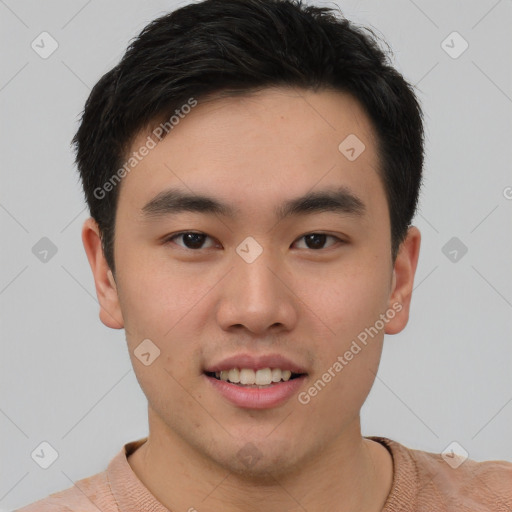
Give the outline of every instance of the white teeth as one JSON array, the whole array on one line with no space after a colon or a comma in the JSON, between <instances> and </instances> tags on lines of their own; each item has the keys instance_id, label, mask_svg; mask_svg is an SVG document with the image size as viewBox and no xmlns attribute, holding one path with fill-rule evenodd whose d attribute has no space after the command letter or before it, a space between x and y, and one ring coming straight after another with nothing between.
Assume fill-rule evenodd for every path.
<instances>
[{"instance_id":1,"label":"white teeth","mask_svg":"<svg viewBox=\"0 0 512 512\"><path fill-rule=\"evenodd\" d=\"M269 368L260 369L256 371L252 369L243 368L243 369L234 368L229 370L223 370L219 372L215 372L215 376L221 380L248 386L254 385L261 386L267 386L282 381L288 381L291 377L292 372L289 370L282 370L278 368L271 369Z\"/></svg>"},{"instance_id":2,"label":"white teeth","mask_svg":"<svg viewBox=\"0 0 512 512\"><path fill-rule=\"evenodd\" d=\"M272 382L278 382L281 380L282 372L280 369L272 369Z\"/></svg>"},{"instance_id":3,"label":"white teeth","mask_svg":"<svg viewBox=\"0 0 512 512\"><path fill-rule=\"evenodd\" d=\"M228 375L228 380L233 383L239 383L240 381L240 373L238 369L236 368L229 370Z\"/></svg>"},{"instance_id":4,"label":"white teeth","mask_svg":"<svg viewBox=\"0 0 512 512\"><path fill-rule=\"evenodd\" d=\"M241 369L240 372L240 383L244 385L250 385L255 384L256 376L254 370L250 369Z\"/></svg>"},{"instance_id":5,"label":"white teeth","mask_svg":"<svg viewBox=\"0 0 512 512\"><path fill-rule=\"evenodd\" d=\"M272 383L272 373L270 368L266 368L264 369L260 369L256 371L255 376L255 384L260 385L267 385Z\"/></svg>"}]
</instances>

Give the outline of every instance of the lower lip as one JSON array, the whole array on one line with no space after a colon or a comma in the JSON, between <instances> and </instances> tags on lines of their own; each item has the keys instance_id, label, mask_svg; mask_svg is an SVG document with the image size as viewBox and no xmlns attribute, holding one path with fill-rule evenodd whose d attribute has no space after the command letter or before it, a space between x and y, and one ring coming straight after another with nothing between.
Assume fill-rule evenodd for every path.
<instances>
[{"instance_id":1,"label":"lower lip","mask_svg":"<svg viewBox=\"0 0 512 512\"><path fill-rule=\"evenodd\" d=\"M242 408L259 409L265 409L279 406L288 400L291 396L295 394L303 384L306 377L305 375L287 381L274 384L267 388L253 388L243 387L205 375L203 376L210 382L214 389L230 402L235 405Z\"/></svg>"}]
</instances>

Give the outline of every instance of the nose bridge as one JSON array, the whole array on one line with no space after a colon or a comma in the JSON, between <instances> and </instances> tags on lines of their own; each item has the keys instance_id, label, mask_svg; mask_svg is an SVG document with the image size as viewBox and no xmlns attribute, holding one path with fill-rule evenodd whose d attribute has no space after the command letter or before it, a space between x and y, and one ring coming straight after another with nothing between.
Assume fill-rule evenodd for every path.
<instances>
[{"instance_id":1,"label":"nose bridge","mask_svg":"<svg viewBox=\"0 0 512 512\"><path fill-rule=\"evenodd\" d=\"M276 255L276 251L272 250L271 241L271 237L265 237L259 236L257 241L253 236L247 236L235 249L238 258L235 258L235 272L252 285L258 285L261 280L268 280L273 275L269 268L277 267L281 264Z\"/></svg>"},{"instance_id":2,"label":"nose bridge","mask_svg":"<svg viewBox=\"0 0 512 512\"><path fill-rule=\"evenodd\" d=\"M281 295L281 291L282 284L277 278L275 274L280 266L271 249L267 247L264 248L253 239L250 239L245 241L237 247L237 253L240 257L240 261L235 264L235 270L236 278L240 280L236 287L238 293L242 294L239 298L242 304L245 301L253 307L261 306L265 303L270 308L275 300L277 295Z\"/></svg>"},{"instance_id":3,"label":"nose bridge","mask_svg":"<svg viewBox=\"0 0 512 512\"><path fill-rule=\"evenodd\" d=\"M276 255L270 250L264 248L253 239L242 242L238 247L233 269L230 273L229 284L224 290L219 311L219 320L225 328L234 325L243 325L251 331L260 331L270 327L275 324L290 325L296 318L292 295L279 276L282 267Z\"/></svg>"},{"instance_id":4,"label":"nose bridge","mask_svg":"<svg viewBox=\"0 0 512 512\"><path fill-rule=\"evenodd\" d=\"M246 262L240 262L237 267L237 272L245 286L242 288L247 296L255 298L262 294L271 294L272 296L280 292L275 289L282 286L276 276L278 266L268 250L266 254L262 254L254 261L250 263ZM270 295L267 299L271 299Z\"/></svg>"}]
</instances>

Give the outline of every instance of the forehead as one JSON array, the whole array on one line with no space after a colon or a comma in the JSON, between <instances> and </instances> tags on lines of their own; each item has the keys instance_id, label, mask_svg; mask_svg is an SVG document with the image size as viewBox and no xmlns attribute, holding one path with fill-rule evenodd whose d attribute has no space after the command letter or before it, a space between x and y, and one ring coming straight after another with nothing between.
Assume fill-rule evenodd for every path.
<instances>
[{"instance_id":1,"label":"forehead","mask_svg":"<svg viewBox=\"0 0 512 512\"><path fill-rule=\"evenodd\" d=\"M144 206L154 197L171 187L201 195L212 194L235 207L235 211L246 211L250 216L266 208L276 213L276 205L286 198L298 197L316 189L346 187L370 206L386 199L378 170L375 135L370 121L357 101L349 95L335 91L312 92L300 89L277 88L268 89L247 95L203 100L186 114L182 114L171 130L123 179L119 204L127 202L141 213ZM152 132L141 132L134 140L130 153L138 152Z\"/></svg>"}]
</instances>

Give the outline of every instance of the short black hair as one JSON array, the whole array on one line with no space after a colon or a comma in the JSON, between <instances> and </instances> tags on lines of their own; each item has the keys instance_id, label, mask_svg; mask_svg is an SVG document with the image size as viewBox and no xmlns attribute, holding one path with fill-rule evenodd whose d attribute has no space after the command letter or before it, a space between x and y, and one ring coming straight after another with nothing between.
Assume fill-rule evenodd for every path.
<instances>
[{"instance_id":1,"label":"short black hair","mask_svg":"<svg viewBox=\"0 0 512 512\"><path fill-rule=\"evenodd\" d=\"M153 20L130 43L121 61L97 82L87 99L79 127L72 141L76 151L76 161L90 213L98 224L106 261L114 274L114 227L120 186L115 185L130 169L126 164L133 139L143 131L173 116L181 107L216 94L226 96L251 92L271 87L288 86L312 90L331 89L350 94L359 102L370 119L376 134L380 168L378 170L384 186L390 215L392 261L394 261L416 211L421 184L424 153L423 115L413 88L391 64L390 50L384 51L379 44L380 40L371 29L355 26L337 9L303 4L302 0L205 0L187 5ZM172 123L162 123L167 134L172 127Z\"/></svg>"}]
</instances>

